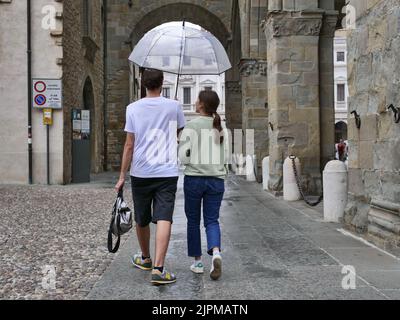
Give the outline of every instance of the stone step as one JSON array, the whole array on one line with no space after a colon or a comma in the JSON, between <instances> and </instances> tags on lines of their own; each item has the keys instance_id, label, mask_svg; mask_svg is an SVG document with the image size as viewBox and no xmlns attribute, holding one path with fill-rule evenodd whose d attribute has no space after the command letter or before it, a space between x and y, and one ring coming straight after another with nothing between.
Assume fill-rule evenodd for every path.
<instances>
[{"instance_id":1,"label":"stone step","mask_svg":"<svg viewBox=\"0 0 400 320\"><path fill-rule=\"evenodd\" d=\"M387 210L373 206L372 205L370 211L368 215L368 220L370 224L380 228L384 229L384 231L393 233L395 235L400 235L400 217L396 214ZM368 229L374 230L375 228L369 226Z\"/></svg>"}]
</instances>

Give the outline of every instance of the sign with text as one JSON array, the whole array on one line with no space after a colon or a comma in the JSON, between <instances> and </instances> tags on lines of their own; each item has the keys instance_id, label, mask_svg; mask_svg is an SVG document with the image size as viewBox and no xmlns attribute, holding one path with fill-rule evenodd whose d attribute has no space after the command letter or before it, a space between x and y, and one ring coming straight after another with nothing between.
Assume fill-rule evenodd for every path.
<instances>
[{"instance_id":1,"label":"sign with text","mask_svg":"<svg viewBox=\"0 0 400 320\"><path fill-rule=\"evenodd\" d=\"M73 136L73 140L89 140L90 138L90 111L88 110L74 109L72 111L72 124Z\"/></svg>"},{"instance_id":2,"label":"sign with text","mask_svg":"<svg viewBox=\"0 0 400 320\"><path fill-rule=\"evenodd\" d=\"M62 109L62 81L58 79L33 79L32 84L33 82L33 108L42 109Z\"/></svg>"}]
</instances>

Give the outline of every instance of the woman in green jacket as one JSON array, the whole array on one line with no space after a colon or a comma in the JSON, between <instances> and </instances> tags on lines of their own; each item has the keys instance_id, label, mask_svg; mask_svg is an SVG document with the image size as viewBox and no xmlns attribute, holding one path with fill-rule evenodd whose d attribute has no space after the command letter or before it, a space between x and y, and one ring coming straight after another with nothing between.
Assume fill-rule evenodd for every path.
<instances>
[{"instance_id":1,"label":"woman in green jacket","mask_svg":"<svg viewBox=\"0 0 400 320\"><path fill-rule=\"evenodd\" d=\"M200 116L189 122L183 131L180 138L179 155L180 160L186 167L184 172L185 176L184 184L185 202L185 211L188 223L187 228L188 255L196 259L190 269L195 273L204 273L204 266L202 259L200 227L202 202L204 223L206 229L208 248L208 254L213 256L210 277L214 280L218 280L221 276L222 268L221 245L221 233L219 221L220 209L225 190L225 180L228 174L227 163L229 148L229 139L227 131L223 125L220 117L217 112L220 100L216 92L209 90L200 92L195 110Z\"/></svg>"}]
</instances>

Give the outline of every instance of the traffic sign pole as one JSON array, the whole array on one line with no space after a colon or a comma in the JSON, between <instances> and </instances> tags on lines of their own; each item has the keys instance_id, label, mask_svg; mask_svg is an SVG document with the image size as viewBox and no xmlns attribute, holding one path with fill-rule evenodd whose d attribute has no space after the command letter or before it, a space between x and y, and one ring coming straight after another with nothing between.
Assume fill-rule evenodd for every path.
<instances>
[{"instance_id":1,"label":"traffic sign pole","mask_svg":"<svg viewBox=\"0 0 400 320\"><path fill-rule=\"evenodd\" d=\"M53 118L52 109L43 109L43 124L46 125L46 132L47 138L46 136L47 144L47 184L50 185L50 126L51 126L53 122Z\"/></svg>"},{"instance_id":2,"label":"traffic sign pole","mask_svg":"<svg viewBox=\"0 0 400 320\"><path fill-rule=\"evenodd\" d=\"M50 135L49 133L50 129L50 125L48 124L46 125L47 129L47 163L47 184L50 185Z\"/></svg>"}]
</instances>

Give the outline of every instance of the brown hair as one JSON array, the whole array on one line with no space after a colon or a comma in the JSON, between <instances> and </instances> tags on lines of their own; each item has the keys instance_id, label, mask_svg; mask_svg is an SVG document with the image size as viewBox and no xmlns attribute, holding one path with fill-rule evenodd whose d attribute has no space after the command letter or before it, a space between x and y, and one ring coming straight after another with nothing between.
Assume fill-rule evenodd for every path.
<instances>
[{"instance_id":1,"label":"brown hair","mask_svg":"<svg viewBox=\"0 0 400 320\"><path fill-rule=\"evenodd\" d=\"M199 100L204 106L204 110L209 116L213 116L214 117L213 128L217 130L218 130L220 134L223 130L222 125L221 118L217 112L217 110L220 104L220 100L217 93L215 91L209 90L205 90L200 92L199 96ZM224 140L224 138L222 134L220 137L220 143L222 144Z\"/></svg>"},{"instance_id":2,"label":"brown hair","mask_svg":"<svg viewBox=\"0 0 400 320\"><path fill-rule=\"evenodd\" d=\"M142 79L144 87L149 90L154 90L159 89L163 86L164 76L163 72L155 69L145 69L143 73Z\"/></svg>"}]
</instances>

